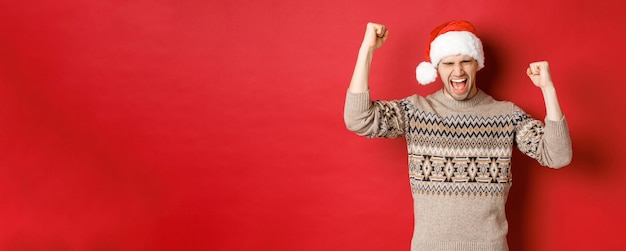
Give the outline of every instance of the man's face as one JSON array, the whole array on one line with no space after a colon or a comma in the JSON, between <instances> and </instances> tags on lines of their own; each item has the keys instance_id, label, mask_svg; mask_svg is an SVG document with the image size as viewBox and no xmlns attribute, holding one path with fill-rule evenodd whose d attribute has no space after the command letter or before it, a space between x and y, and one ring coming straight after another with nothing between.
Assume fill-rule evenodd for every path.
<instances>
[{"instance_id":1,"label":"man's face","mask_svg":"<svg viewBox=\"0 0 626 251\"><path fill-rule=\"evenodd\" d=\"M446 96L460 101L469 99L476 95L477 91L475 80L478 69L478 64L476 60L470 56L462 55L458 55L454 56L449 56L441 60L437 67L439 74L444 86L444 93Z\"/></svg>"}]
</instances>

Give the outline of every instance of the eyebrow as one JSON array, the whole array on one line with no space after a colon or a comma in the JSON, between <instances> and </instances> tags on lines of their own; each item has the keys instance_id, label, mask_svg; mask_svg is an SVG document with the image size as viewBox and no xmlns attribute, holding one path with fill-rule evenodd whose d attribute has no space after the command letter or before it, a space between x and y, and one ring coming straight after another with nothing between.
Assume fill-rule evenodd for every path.
<instances>
[{"instance_id":1,"label":"eyebrow","mask_svg":"<svg viewBox=\"0 0 626 251\"><path fill-rule=\"evenodd\" d=\"M474 58L468 58L466 59L462 59L458 60L458 62L461 62L474 61ZM457 62L457 61L453 60L449 61L445 61L443 60L439 63L449 64Z\"/></svg>"}]
</instances>

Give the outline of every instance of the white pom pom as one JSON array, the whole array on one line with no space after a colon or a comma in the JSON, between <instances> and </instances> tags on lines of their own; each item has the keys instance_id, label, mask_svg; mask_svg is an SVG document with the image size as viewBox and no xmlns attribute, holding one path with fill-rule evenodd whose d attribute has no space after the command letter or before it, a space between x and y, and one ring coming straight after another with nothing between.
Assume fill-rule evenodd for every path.
<instances>
[{"instance_id":1,"label":"white pom pom","mask_svg":"<svg viewBox=\"0 0 626 251\"><path fill-rule=\"evenodd\" d=\"M437 77L437 71L436 69L431 63L427 62L421 62L416 68L416 78L419 83L423 85L426 85L431 83L435 81Z\"/></svg>"}]
</instances>

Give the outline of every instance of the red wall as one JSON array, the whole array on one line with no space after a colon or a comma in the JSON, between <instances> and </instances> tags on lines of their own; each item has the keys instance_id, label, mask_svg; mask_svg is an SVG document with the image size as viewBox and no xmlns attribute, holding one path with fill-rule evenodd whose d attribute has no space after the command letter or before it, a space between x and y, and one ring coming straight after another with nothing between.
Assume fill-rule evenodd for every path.
<instances>
[{"instance_id":1,"label":"red wall","mask_svg":"<svg viewBox=\"0 0 626 251\"><path fill-rule=\"evenodd\" d=\"M425 87L416 85L414 67L422 60L430 29L451 18L472 20L486 46L486 68L479 73L478 85L499 99L511 100L539 119L545 115L541 95L525 76L526 64L536 60L549 60L562 106L569 121L574 147L574 162L562 170L545 169L521 154L514 155L513 169L515 180L507 206L510 225L509 242L512 250L616 250L624 240L626 169L623 165L625 69L624 3L616 1L430 1L405 0L364 3L360 1L254 1L232 0L212 1L134 0L81 1L77 0L43 1L3 0L0 9L0 250L408 250L412 231L412 207L403 140L364 139L348 132L343 124L343 102L366 21L383 22L390 30L390 39L375 55L371 80L372 96L383 99L401 98L416 93L425 95L441 87L440 83Z\"/></svg>"}]
</instances>

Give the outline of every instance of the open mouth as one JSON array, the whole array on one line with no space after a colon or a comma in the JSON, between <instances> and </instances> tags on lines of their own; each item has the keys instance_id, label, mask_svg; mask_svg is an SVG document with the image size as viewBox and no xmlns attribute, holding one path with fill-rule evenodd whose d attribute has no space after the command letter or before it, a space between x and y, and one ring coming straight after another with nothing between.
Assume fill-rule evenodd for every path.
<instances>
[{"instance_id":1,"label":"open mouth","mask_svg":"<svg viewBox=\"0 0 626 251\"><path fill-rule=\"evenodd\" d=\"M451 79L450 82L452 89L456 94L460 94L465 92L467 88L467 78L460 78L458 79Z\"/></svg>"}]
</instances>

